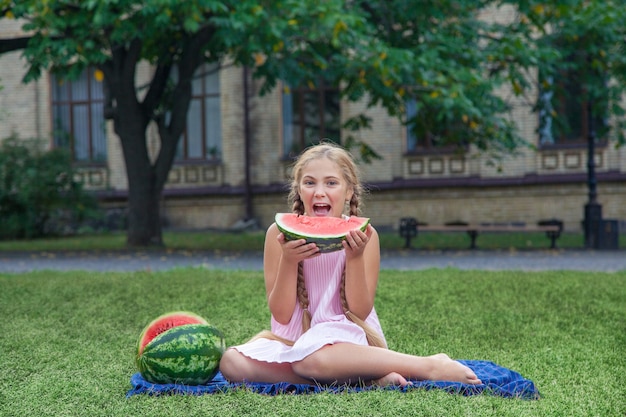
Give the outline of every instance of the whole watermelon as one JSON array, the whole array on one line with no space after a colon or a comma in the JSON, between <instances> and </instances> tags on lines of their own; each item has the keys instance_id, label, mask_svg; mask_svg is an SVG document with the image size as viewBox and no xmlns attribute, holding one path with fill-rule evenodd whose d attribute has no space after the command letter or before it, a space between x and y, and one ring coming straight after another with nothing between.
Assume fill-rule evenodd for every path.
<instances>
[{"instance_id":1,"label":"whole watermelon","mask_svg":"<svg viewBox=\"0 0 626 417\"><path fill-rule=\"evenodd\" d=\"M225 348L225 341L220 331L212 325L192 320L192 324L177 324L169 329L167 325L168 316L164 315L145 329L140 338L136 360L137 367L143 378L150 382L159 384L174 383L189 385L200 385L212 380L219 370L219 363ZM152 339L147 342L145 335L157 326L168 329L158 334ZM180 312L175 314L180 317Z\"/></svg>"}]
</instances>

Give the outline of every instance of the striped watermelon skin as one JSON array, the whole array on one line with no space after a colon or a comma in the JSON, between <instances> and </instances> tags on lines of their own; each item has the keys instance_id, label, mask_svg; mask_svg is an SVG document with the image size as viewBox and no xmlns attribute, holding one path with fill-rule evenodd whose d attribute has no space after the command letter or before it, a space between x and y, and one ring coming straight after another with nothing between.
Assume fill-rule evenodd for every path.
<instances>
[{"instance_id":1,"label":"striped watermelon skin","mask_svg":"<svg viewBox=\"0 0 626 417\"><path fill-rule=\"evenodd\" d=\"M358 217L354 216L345 219L341 218L319 217L320 218L299 215L291 213L277 213L275 216L275 221L278 228L284 235L286 240L292 240L305 239L307 243L315 243L322 254L343 249L342 242L350 230L359 229L364 232L370 222L369 218ZM326 233L318 232L306 232L306 226L312 226L311 229L318 225L320 229L326 228ZM342 229L332 230L335 225ZM297 223L298 218L303 224ZM297 229L302 226L301 230Z\"/></svg>"},{"instance_id":2,"label":"striped watermelon skin","mask_svg":"<svg viewBox=\"0 0 626 417\"><path fill-rule=\"evenodd\" d=\"M203 324L190 324L174 327L160 334L150 341L136 358L137 366L142 376L149 382L162 384L169 383L176 383L188 385L201 385L211 380L218 373L220 360L225 349L225 342L221 332L211 325Z\"/></svg>"}]
</instances>

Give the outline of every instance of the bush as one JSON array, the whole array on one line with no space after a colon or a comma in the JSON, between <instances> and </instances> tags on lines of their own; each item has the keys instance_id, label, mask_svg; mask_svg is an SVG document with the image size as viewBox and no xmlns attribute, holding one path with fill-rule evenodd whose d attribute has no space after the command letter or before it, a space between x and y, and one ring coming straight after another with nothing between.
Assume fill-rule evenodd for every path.
<instances>
[{"instance_id":1,"label":"bush","mask_svg":"<svg viewBox=\"0 0 626 417\"><path fill-rule=\"evenodd\" d=\"M58 225L69 226L73 229L96 211L96 200L84 191L81 184L75 181L71 156L67 150L63 149L44 150L41 139L19 139L16 134L1 141L0 150L0 239L31 238L62 233Z\"/></svg>"}]
</instances>

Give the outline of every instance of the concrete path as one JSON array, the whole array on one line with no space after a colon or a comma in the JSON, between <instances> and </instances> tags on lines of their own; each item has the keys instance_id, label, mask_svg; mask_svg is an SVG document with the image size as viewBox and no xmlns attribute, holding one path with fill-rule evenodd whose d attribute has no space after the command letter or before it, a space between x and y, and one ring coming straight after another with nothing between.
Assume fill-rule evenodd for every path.
<instances>
[{"instance_id":1,"label":"concrete path","mask_svg":"<svg viewBox=\"0 0 626 417\"><path fill-rule=\"evenodd\" d=\"M143 270L157 271L187 266L222 269L262 270L262 254L257 252L227 253L179 251L114 251L112 252L0 252L0 273L17 273L38 270L132 271ZM416 250L412 251L382 252L381 269L418 270L432 268L456 268L464 270L476 269L489 270L525 270L529 271L554 270L603 271L607 272L626 271L626 251L547 250L525 251L425 251Z\"/></svg>"}]
</instances>

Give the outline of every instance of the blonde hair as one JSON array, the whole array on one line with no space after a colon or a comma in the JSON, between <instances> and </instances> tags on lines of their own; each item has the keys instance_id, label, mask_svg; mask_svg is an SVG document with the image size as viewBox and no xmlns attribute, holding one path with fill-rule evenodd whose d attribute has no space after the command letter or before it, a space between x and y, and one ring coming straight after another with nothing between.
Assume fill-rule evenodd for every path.
<instances>
[{"instance_id":1,"label":"blonde hair","mask_svg":"<svg viewBox=\"0 0 626 417\"><path fill-rule=\"evenodd\" d=\"M306 149L297 160L293 167L293 176L288 200L292 207L292 212L304 215L304 205L299 194L299 186L305 166L311 161L323 158L327 158L335 163L341 171L344 179L353 192L349 205L349 215L357 216L360 212L361 199L363 188L360 181L358 168L350 153L340 146L331 143L323 142ZM347 318L361 327L365 331L369 345L381 347L386 347L384 340L378 333L357 316L350 312L345 293L345 268L341 280L340 296L343 311ZM309 302L308 293L305 285L303 269L303 261L298 264L297 291L298 302L303 310L302 325L302 333L306 332L310 328L311 320L311 315L308 310Z\"/></svg>"},{"instance_id":2,"label":"blonde hair","mask_svg":"<svg viewBox=\"0 0 626 417\"><path fill-rule=\"evenodd\" d=\"M348 184L348 188L353 190L353 194L349 203L349 215L355 216L360 214L361 197L363 193L358 167L351 155L343 148L338 145L328 142L324 142L307 148L298 158L292 168L292 180L288 197L288 201L292 208L292 212L298 214L304 214L304 206L299 194L299 184L302 178L304 168L310 162L317 159L326 158L335 163L341 171L344 179Z\"/></svg>"}]
</instances>

